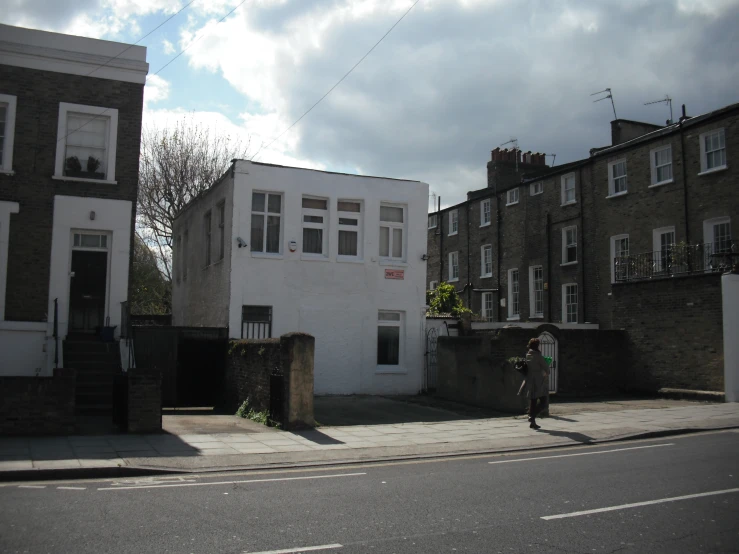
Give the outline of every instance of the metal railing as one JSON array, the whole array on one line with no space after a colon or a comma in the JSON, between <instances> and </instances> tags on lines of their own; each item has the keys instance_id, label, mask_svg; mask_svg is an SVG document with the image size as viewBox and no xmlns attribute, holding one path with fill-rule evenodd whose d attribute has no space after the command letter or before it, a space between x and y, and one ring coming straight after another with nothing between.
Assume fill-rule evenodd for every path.
<instances>
[{"instance_id":1,"label":"metal railing","mask_svg":"<svg viewBox=\"0 0 739 554\"><path fill-rule=\"evenodd\" d=\"M615 282L629 282L665 278L682 275L729 271L732 266L732 259L736 257L739 246L735 241L726 240L719 243L670 245L660 250L618 257L613 258L614 278Z\"/></svg>"}]
</instances>

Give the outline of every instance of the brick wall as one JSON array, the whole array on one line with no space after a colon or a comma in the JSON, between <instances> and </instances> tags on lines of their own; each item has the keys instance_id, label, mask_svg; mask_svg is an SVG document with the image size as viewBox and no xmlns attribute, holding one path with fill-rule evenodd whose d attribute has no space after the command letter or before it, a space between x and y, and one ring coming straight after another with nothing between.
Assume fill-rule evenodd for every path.
<instances>
[{"instance_id":1,"label":"brick wall","mask_svg":"<svg viewBox=\"0 0 739 554\"><path fill-rule=\"evenodd\" d=\"M127 429L129 433L153 433L162 431L162 394L161 390L162 376L160 371L136 368L128 370L127 375L128 394Z\"/></svg>"},{"instance_id":2,"label":"brick wall","mask_svg":"<svg viewBox=\"0 0 739 554\"><path fill-rule=\"evenodd\" d=\"M0 377L0 435L31 435L54 434L70 434L74 432L75 420L75 371L67 369L55 369L53 377Z\"/></svg>"},{"instance_id":3,"label":"brick wall","mask_svg":"<svg viewBox=\"0 0 739 554\"><path fill-rule=\"evenodd\" d=\"M140 84L0 65L0 81L3 93L17 96L13 168L15 175L0 175L0 200L19 202L20 212L11 216L6 295L6 319L21 321L46 321L48 299L54 195L62 195L127 200L136 203L138 179L138 168L144 86ZM115 177L117 185L59 181L53 180L57 142L59 102L105 107L119 110ZM135 218L135 208L132 214L132 231ZM133 252L133 231L130 248Z\"/></svg>"},{"instance_id":4,"label":"brick wall","mask_svg":"<svg viewBox=\"0 0 739 554\"><path fill-rule=\"evenodd\" d=\"M720 274L705 275L614 285L612 298L613 326L626 330L631 361L628 367L628 383L633 389L653 391L663 387L720 391L724 390L722 311L722 298Z\"/></svg>"}]
</instances>

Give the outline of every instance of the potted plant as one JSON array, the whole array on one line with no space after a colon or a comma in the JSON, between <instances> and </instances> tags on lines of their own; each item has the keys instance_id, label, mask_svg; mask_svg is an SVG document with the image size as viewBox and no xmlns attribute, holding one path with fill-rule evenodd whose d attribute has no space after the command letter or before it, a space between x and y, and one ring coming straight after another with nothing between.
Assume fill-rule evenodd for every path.
<instances>
[{"instance_id":1,"label":"potted plant","mask_svg":"<svg viewBox=\"0 0 739 554\"><path fill-rule=\"evenodd\" d=\"M89 178L101 179L105 179L105 173L97 171L101 164L100 160L92 156L89 156L87 162L87 173L89 174Z\"/></svg>"},{"instance_id":2,"label":"potted plant","mask_svg":"<svg viewBox=\"0 0 739 554\"><path fill-rule=\"evenodd\" d=\"M65 169L64 173L66 176L79 177L83 173L81 163L77 156L71 156L65 159Z\"/></svg>"},{"instance_id":3,"label":"potted plant","mask_svg":"<svg viewBox=\"0 0 739 554\"><path fill-rule=\"evenodd\" d=\"M105 179L105 173L98 171L102 162L93 156L88 157L85 170L83 170L82 164L77 156L66 157L65 164L64 176L94 179Z\"/></svg>"}]
</instances>

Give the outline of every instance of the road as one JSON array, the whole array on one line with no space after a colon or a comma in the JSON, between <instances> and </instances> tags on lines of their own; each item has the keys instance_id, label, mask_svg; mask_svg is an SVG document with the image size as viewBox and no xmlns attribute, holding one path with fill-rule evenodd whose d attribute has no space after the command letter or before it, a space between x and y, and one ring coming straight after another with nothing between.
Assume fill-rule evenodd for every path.
<instances>
[{"instance_id":1,"label":"road","mask_svg":"<svg viewBox=\"0 0 739 554\"><path fill-rule=\"evenodd\" d=\"M739 431L726 431L660 439L513 454L297 470L108 480L4 484L0 489L0 551L39 553L285 553L301 552L336 553L474 553L549 552L565 553L622 552L739 552Z\"/></svg>"}]
</instances>

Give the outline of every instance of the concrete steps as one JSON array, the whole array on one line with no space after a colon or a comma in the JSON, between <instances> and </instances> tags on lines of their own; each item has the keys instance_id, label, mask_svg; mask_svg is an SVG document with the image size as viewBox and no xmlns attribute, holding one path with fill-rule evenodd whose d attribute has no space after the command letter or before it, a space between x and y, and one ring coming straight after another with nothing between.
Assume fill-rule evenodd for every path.
<instances>
[{"instance_id":1,"label":"concrete steps","mask_svg":"<svg viewBox=\"0 0 739 554\"><path fill-rule=\"evenodd\" d=\"M64 341L64 367L76 370L76 404L77 414L88 415L108 416L112 414L113 398L113 385L114 377L120 370L120 355L118 343L103 343L95 336L74 336Z\"/></svg>"}]
</instances>

